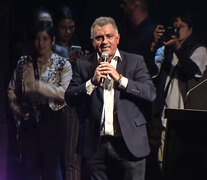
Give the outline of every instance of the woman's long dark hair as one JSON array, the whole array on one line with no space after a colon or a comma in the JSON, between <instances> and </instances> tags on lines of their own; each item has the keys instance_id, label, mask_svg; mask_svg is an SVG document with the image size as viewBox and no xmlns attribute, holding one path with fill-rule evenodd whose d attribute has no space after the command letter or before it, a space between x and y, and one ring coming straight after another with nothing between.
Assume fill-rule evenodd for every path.
<instances>
[{"instance_id":1,"label":"woman's long dark hair","mask_svg":"<svg viewBox=\"0 0 207 180\"><path fill-rule=\"evenodd\" d=\"M57 26L59 22L65 19L73 19L72 16L70 8L66 6L62 6L58 8L57 9L55 12L54 21L54 25Z\"/></svg>"}]
</instances>

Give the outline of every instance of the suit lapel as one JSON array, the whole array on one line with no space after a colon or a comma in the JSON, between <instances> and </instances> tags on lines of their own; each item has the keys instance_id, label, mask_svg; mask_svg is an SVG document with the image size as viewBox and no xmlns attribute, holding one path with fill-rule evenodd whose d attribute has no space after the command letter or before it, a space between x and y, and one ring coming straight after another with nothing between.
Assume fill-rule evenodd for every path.
<instances>
[{"instance_id":1,"label":"suit lapel","mask_svg":"<svg viewBox=\"0 0 207 180\"><path fill-rule=\"evenodd\" d=\"M94 73L96 68L99 64L98 60L97 62L97 56L95 52L92 58L91 57L92 61L90 63L91 67L91 71L92 75L92 77Z\"/></svg>"},{"instance_id":2,"label":"suit lapel","mask_svg":"<svg viewBox=\"0 0 207 180\"><path fill-rule=\"evenodd\" d=\"M118 73L122 74L123 76L124 73L124 69L125 63L124 59L120 60L122 59L118 59L117 68L116 68Z\"/></svg>"},{"instance_id":3,"label":"suit lapel","mask_svg":"<svg viewBox=\"0 0 207 180\"><path fill-rule=\"evenodd\" d=\"M93 75L95 71L95 70L99 64L99 62L98 62L96 53L95 53L93 58L91 59L93 59L91 64L91 68L92 76L93 78ZM98 99L103 103L103 87L98 86L96 90Z\"/></svg>"},{"instance_id":4,"label":"suit lapel","mask_svg":"<svg viewBox=\"0 0 207 180\"><path fill-rule=\"evenodd\" d=\"M122 55L122 60L120 59L118 59L117 66L117 72L123 75L124 74L125 60L124 61L123 57ZM97 94L102 103L103 103L103 87L98 86L97 89ZM120 92L116 87L115 89L115 100L120 98L117 98L120 96ZM94 72L95 70L95 69L99 64L97 60L96 59L98 58L96 56L95 60L96 60L94 63L95 64L91 63L95 66L93 66Z\"/></svg>"},{"instance_id":5,"label":"suit lapel","mask_svg":"<svg viewBox=\"0 0 207 180\"><path fill-rule=\"evenodd\" d=\"M118 73L122 74L123 75L124 75L124 71L125 63L126 62L123 57L122 55L122 60L120 59L118 59L117 68L116 68ZM117 102L120 96L120 91L116 86L115 89L115 103L117 106Z\"/></svg>"}]
</instances>

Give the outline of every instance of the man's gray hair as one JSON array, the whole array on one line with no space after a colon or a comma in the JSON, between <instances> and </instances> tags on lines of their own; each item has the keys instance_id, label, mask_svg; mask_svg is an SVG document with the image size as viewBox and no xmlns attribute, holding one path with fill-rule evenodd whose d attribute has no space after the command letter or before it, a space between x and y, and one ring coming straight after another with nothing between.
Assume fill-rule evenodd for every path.
<instances>
[{"instance_id":1,"label":"man's gray hair","mask_svg":"<svg viewBox=\"0 0 207 180\"><path fill-rule=\"evenodd\" d=\"M100 17L96 19L95 20L91 27L91 38L93 35L93 30L95 26L99 26L102 27L109 24L113 24L112 25L118 35L118 29L116 23L114 19L110 17Z\"/></svg>"}]
</instances>

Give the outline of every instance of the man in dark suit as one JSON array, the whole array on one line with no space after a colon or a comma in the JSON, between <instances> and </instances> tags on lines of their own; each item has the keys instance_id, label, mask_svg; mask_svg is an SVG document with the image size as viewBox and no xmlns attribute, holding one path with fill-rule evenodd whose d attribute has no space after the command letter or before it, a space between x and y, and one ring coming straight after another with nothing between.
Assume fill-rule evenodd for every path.
<instances>
[{"instance_id":1,"label":"man in dark suit","mask_svg":"<svg viewBox=\"0 0 207 180\"><path fill-rule=\"evenodd\" d=\"M117 47L120 37L115 21L109 17L101 17L96 19L91 27L91 39L94 47L97 53L93 53L85 58L77 60L77 62L71 82L65 94L65 99L68 104L73 105L78 105L78 113L80 121L80 139L81 145L79 149L85 158L90 178L94 180L122 179L125 180L144 180L146 158L150 151L146 128L146 121L142 113L148 109L143 109L142 103L145 101L153 101L156 96L156 91L148 72L142 56L119 51Z\"/></svg>"}]
</instances>

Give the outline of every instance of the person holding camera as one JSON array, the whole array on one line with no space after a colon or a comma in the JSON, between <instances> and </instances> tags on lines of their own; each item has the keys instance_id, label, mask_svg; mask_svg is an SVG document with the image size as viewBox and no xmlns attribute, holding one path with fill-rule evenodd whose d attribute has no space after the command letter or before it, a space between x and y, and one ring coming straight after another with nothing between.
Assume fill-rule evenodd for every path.
<instances>
[{"instance_id":1,"label":"person holding camera","mask_svg":"<svg viewBox=\"0 0 207 180\"><path fill-rule=\"evenodd\" d=\"M196 85L201 79L205 78L205 74L207 62L207 54L206 47L200 44L193 31L192 20L191 14L188 12L179 12L174 15L173 21L173 26L167 28L162 25L157 26L154 32L154 40L152 44L151 49L152 53L154 53L154 59L157 66L157 75L153 77L157 90L157 97L155 103L154 118L161 120L163 128L161 140L161 145L159 149L159 161L162 162L163 160L163 153L165 133L166 123L167 120L164 117L164 112L165 108L185 109L187 105L185 100L188 91ZM163 43L163 46L157 47L160 41Z\"/></svg>"}]
</instances>

